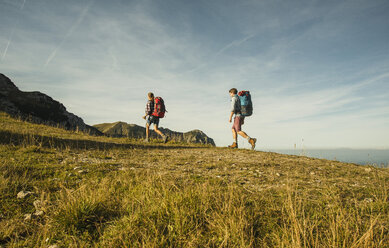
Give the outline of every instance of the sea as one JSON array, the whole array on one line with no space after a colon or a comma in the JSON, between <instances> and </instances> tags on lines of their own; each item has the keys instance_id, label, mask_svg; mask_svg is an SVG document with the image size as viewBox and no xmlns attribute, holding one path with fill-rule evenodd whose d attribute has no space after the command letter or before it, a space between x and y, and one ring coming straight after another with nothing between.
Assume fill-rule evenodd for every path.
<instances>
[{"instance_id":1,"label":"sea","mask_svg":"<svg viewBox=\"0 0 389 248\"><path fill-rule=\"evenodd\" d=\"M353 163L361 165L371 165L376 167L385 168L389 168L389 149L268 149L267 151L291 155L305 156L310 157L324 159L333 160L350 163Z\"/></svg>"}]
</instances>

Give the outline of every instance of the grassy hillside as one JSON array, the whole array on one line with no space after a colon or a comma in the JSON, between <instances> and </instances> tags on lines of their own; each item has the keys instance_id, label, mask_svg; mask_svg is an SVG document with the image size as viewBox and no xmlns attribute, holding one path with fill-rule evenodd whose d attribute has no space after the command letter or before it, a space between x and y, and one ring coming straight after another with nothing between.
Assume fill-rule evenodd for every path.
<instances>
[{"instance_id":1,"label":"grassy hillside","mask_svg":"<svg viewBox=\"0 0 389 248\"><path fill-rule=\"evenodd\" d=\"M134 140L89 136L85 134L17 121L4 114L0 115L0 247L329 247L389 247L389 170L332 161L254 151L178 144L144 143ZM28 196L21 197L21 191Z\"/></svg>"}]
</instances>

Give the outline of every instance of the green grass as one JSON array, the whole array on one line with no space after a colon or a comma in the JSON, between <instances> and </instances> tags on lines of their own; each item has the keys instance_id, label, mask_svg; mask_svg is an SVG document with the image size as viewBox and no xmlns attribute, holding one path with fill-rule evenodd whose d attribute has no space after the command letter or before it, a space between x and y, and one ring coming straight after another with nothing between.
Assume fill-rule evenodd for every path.
<instances>
[{"instance_id":1,"label":"green grass","mask_svg":"<svg viewBox=\"0 0 389 248\"><path fill-rule=\"evenodd\" d=\"M0 247L47 247L54 244L60 247L389 247L389 170L310 158L244 150L236 150L169 143L165 145L157 142L146 144L136 140L95 137L80 133L18 121L0 114ZM31 220L25 220L25 214L33 214L36 210L33 203L39 199L43 216L33 216ZM23 199L17 199L16 194L23 190L35 193Z\"/></svg>"}]
</instances>

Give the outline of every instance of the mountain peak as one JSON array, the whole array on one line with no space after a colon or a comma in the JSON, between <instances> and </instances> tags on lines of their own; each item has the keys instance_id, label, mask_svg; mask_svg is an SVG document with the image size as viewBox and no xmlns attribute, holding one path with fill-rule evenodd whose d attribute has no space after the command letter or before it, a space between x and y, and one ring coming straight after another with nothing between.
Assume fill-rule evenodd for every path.
<instances>
[{"instance_id":1,"label":"mountain peak","mask_svg":"<svg viewBox=\"0 0 389 248\"><path fill-rule=\"evenodd\" d=\"M17 91L19 90L13 82L7 77L3 74L0 73L0 90L1 88L0 94L7 94L12 91Z\"/></svg>"},{"instance_id":2,"label":"mountain peak","mask_svg":"<svg viewBox=\"0 0 389 248\"><path fill-rule=\"evenodd\" d=\"M128 124L124 122L119 121L112 123L107 123L94 125L98 130L109 136L116 137L127 137L140 139L145 138L145 128L134 124ZM203 132L199 130L193 130L185 133L173 131L167 128L162 128L161 126L160 130L165 134L169 136L173 141L180 142L196 144L207 144L215 146L213 139L209 137ZM161 138L153 131L155 130L150 130L150 137L156 139Z\"/></svg>"},{"instance_id":3,"label":"mountain peak","mask_svg":"<svg viewBox=\"0 0 389 248\"><path fill-rule=\"evenodd\" d=\"M93 134L102 135L99 131L85 124L81 118L67 111L64 105L47 95L37 91L33 92L26 92L20 91L12 81L3 74L0 74L0 110L9 114L14 117L16 117L36 123L62 127L69 130L76 130L85 131Z\"/></svg>"}]
</instances>

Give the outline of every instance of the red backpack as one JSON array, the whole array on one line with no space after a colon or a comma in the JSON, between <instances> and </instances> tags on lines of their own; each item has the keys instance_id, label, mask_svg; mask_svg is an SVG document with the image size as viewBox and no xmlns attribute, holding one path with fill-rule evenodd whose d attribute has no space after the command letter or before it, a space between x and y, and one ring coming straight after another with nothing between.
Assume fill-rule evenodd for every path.
<instances>
[{"instance_id":1,"label":"red backpack","mask_svg":"<svg viewBox=\"0 0 389 248\"><path fill-rule=\"evenodd\" d=\"M152 115L157 117L162 118L164 117L166 111L164 101L161 97L155 97L154 100L154 113L153 111Z\"/></svg>"}]
</instances>

